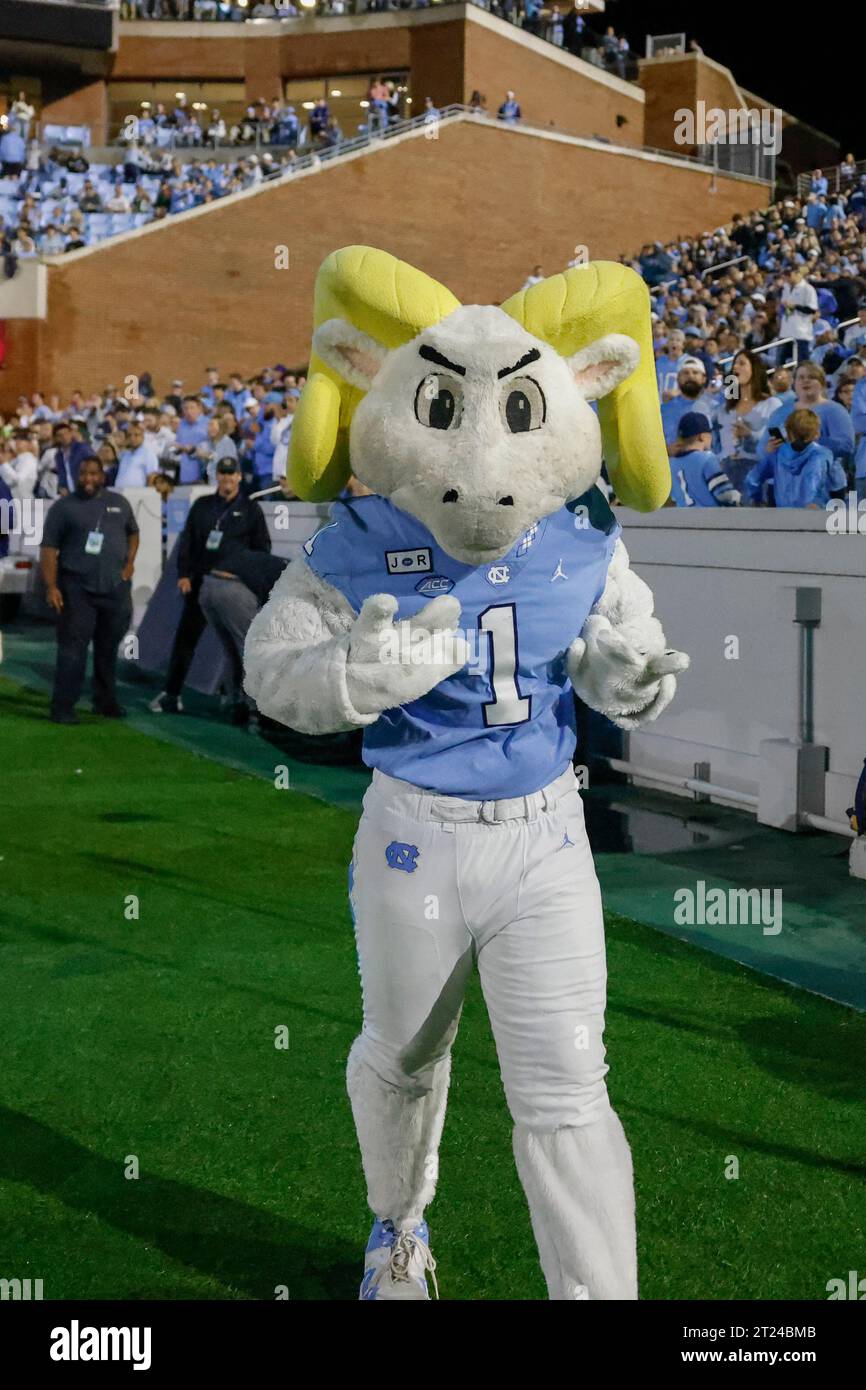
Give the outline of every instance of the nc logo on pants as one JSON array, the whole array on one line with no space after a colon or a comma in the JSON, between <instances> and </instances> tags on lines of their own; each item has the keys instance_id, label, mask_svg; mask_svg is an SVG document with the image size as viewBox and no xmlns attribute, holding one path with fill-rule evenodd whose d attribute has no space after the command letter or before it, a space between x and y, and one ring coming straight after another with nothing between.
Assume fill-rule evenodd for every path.
<instances>
[{"instance_id":1,"label":"nc logo on pants","mask_svg":"<svg viewBox=\"0 0 866 1390\"><path fill-rule=\"evenodd\" d=\"M417 857L419 853L417 846L401 842L393 841L386 848L385 853L386 861L389 867L410 873L414 872L417 866Z\"/></svg>"}]
</instances>

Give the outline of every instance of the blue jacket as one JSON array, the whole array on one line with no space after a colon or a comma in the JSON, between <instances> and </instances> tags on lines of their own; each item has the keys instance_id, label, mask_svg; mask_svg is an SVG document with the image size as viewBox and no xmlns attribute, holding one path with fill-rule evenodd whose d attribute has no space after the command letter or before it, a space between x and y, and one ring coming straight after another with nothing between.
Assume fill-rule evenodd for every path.
<instances>
[{"instance_id":1,"label":"blue jacket","mask_svg":"<svg viewBox=\"0 0 866 1390\"><path fill-rule=\"evenodd\" d=\"M834 459L845 460L853 456L855 447L854 426L851 415L839 402L825 401L812 406L806 407L817 415L821 423L821 431L818 442L830 452ZM769 438L768 428L775 427L784 430L785 423L794 410L799 408L796 398L789 407L783 407L772 418L767 429L762 436L759 447L762 452L766 449Z\"/></svg>"},{"instance_id":2,"label":"blue jacket","mask_svg":"<svg viewBox=\"0 0 866 1390\"><path fill-rule=\"evenodd\" d=\"M70 444L67 454L63 456L59 446L55 454L54 470L57 475L59 487L64 488L71 492L77 483L78 471L82 458L94 452L92 446L80 441L74 441Z\"/></svg>"},{"instance_id":3,"label":"blue jacket","mask_svg":"<svg viewBox=\"0 0 866 1390\"><path fill-rule=\"evenodd\" d=\"M744 492L753 502L761 499L765 483L772 481L774 486L775 505L782 508L801 508L811 504L824 506L829 499L830 487L830 470L833 460L829 450L816 441L798 453L788 441L772 454L765 452L744 479Z\"/></svg>"}]
</instances>

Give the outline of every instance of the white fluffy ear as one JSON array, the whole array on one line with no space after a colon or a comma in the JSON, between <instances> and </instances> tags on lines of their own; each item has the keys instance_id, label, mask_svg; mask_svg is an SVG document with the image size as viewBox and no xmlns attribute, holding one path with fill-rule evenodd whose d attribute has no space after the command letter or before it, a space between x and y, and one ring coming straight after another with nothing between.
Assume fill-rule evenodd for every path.
<instances>
[{"instance_id":1,"label":"white fluffy ear","mask_svg":"<svg viewBox=\"0 0 866 1390\"><path fill-rule=\"evenodd\" d=\"M586 400L596 400L606 395L635 370L639 362L640 351L636 342L627 335L613 333L600 338L567 359L572 370L579 390Z\"/></svg>"},{"instance_id":2,"label":"white fluffy ear","mask_svg":"<svg viewBox=\"0 0 866 1390\"><path fill-rule=\"evenodd\" d=\"M335 318L324 322L314 331L313 342L316 351L323 361L346 382L363 390L369 389L388 355L388 349L374 339L343 319Z\"/></svg>"}]
</instances>

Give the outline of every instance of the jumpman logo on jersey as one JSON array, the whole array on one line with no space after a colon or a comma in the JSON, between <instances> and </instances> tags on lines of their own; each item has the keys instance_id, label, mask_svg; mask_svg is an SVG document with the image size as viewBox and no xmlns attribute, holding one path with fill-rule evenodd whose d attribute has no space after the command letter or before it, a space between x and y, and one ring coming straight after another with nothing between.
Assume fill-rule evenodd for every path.
<instances>
[{"instance_id":1,"label":"jumpman logo on jersey","mask_svg":"<svg viewBox=\"0 0 866 1390\"><path fill-rule=\"evenodd\" d=\"M564 572L562 568L562 558L560 558L557 565L556 569L551 577L551 583L558 579L567 580L568 576Z\"/></svg>"},{"instance_id":2,"label":"jumpman logo on jersey","mask_svg":"<svg viewBox=\"0 0 866 1390\"><path fill-rule=\"evenodd\" d=\"M574 844L570 839L566 830L564 834L564 838L562 844L558 848L557 852L562 849L568 847L575 847Z\"/></svg>"}]
</instances>

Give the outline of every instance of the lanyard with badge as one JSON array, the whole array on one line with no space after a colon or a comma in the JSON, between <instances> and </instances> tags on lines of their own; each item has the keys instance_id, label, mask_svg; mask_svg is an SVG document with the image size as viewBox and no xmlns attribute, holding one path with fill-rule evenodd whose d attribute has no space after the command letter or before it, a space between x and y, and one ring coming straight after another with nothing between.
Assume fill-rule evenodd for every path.
<instances>
[{"instance_id":1,"label":"lanyard with badge","mask_svg":"<svg viewBox=\"0 0 866 1390\"><path fill-rule=\"evenodd\" d=\"M99 556L103 547L105 537L101 529L102 521L106 510L107 502L103 507L99 520L95 528L88 532L85 544L85 554L95 556Z\"/></svg>"},{"instance_id":2,"label":"lanyard with badge","mask_svg":"<svg viewBox=\"0 0 866 1390\"><path fill-rule=\"evenodd\" d=\"M237 501L235 497L221 512L209 534L206 541L206 549L209 551L215 551L219 549L223 535L221 527L224 519Z\"/></svg>"}]
</instances>

